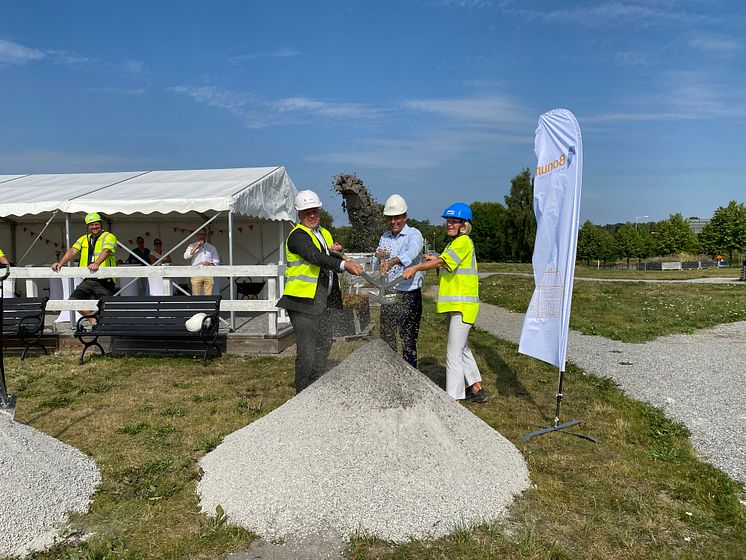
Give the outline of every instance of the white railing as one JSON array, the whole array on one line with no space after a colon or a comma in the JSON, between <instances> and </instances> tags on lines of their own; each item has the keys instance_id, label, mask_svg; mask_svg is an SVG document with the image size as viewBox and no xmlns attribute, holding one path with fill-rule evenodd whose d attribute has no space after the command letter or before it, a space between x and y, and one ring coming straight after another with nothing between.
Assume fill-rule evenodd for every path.
<instances>
[{"instance_id":1,"label":"white railing","mask_svg":"<svg viewBox=\"0 0 746 560\"><path fill-rule=\"evenodd\" d=\"M60 279L64 282L88 277L130 279L139 278L162 279L164 294L171 294L171 285L174 280L197 276L224 277L229 278L228 292L237 297L236 286L231 286L236 278L245 277L266 282L266 299L242 300L226 298L221 301L221 311L232 312L240 311L268 313L268 333L272 335L277 334L277 323L287 323L285 312L276 307L284 282L285 265L275 264L264 265L210 266L201 267L183 266L131 266L103 267L94 275L81 267L64 267L56 272L49 267L11 267L10 279L25 280L26 293L27 297L38 297L39 292L38 281L44 279ZM93 300L80 300L50 299L46 308L51 311L79 310L91 310ZM123 288L122 282L118 282L117 289Z\"/></svg>"}]
</instances>

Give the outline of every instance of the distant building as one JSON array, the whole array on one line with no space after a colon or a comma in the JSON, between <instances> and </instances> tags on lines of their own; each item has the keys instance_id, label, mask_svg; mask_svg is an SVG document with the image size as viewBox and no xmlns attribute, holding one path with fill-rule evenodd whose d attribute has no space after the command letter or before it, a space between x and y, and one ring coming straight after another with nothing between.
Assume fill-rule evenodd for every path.
<instances>
[{"instance_id":1,"label":"distant building","mask_svg":"<svg viewBox=\"0 0 746 560\"><path fill-rule=\"evenodd\" d=\"M709 223L710 219L702 219L694 217L687 218L687 221L689 226L695 234L699 234L705 226Z\"/></svg>"}]
</instances>

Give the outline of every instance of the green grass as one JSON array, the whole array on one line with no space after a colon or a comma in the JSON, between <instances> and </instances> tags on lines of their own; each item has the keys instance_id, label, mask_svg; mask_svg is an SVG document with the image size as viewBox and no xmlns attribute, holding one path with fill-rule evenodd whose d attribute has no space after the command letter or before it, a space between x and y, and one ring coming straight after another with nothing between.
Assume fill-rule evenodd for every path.
<instances>
[{"instance_id":1,"label":"green grass","mask_svg":"<svg viewBox=\"0 0 746 560\"><path fill-rule=\"evenodd\" d=\"M469 339L491 398L487 403L469 407L519 448L527 461L534 486L515 501L507 520L473 529L459 528L443 539L397 545L362 536L351 541L348 558L369 559L532 559L743 558L746 524L742 488L716 469L697 461L685 428L655 409L626 398L611 381L590 376L569 364L562 419L583 418L578 430L599 438L599 445L557 432L522 443L521 436L552 421L557 370L517 353L516 347L475 329ZM231 525L219 510L213 518L201 514L195 492L199 459L221 442L224 436L270 412L292 396L293 359L289 358L224 356L204 368L199 360L176 358L95 358L80 367L74 354L19 360L6 356L6 368L11 392L18 393L18 419L93 456L104 477L89 513L73 518L74 528L92 536L90 541L34 555L38 559L179 559L210 558L246 548L256 536ZM443 383L446 327L427 301L420 338L421 371ZM334 358L339 360L361 343L335 343ZM492 480L474 480L475 491Z\"/></svg>"},{"instance_id":2,"label":"green grass","mask_svg":"<svg viewBox=\"0 0 746 560\"><path fill-rule=\"evenodd\" d=\"M662 280L683 280L699 278L728 278L737 279L740 275L740 268L720 268L677 270L610 270L584 266L579 264L575 269L575 276L579 278L585 277L590 278L629 279ZM479 272L512 273L520 273L533 274L533 269L531 263L485 263L479 262Z\"/></svg>"},{"instance_id":3,"label":"green grass","mask_svg":"<svg viewBox=\"0 0 746 560\"><path fill-rule=\"evenodd\" d=\"M666 334L685 333L723 323L746 320L746 285L742 284L606 282L576 280L574 285L570 327L585 334L602 336L627 342L644 342ZM533 277L496 275L482 279L480 283L480 297L482 301L518 312L526 312L534 288Z\"/></svg>"},{"instance_id":4,"label":"green grass","mask_svg":"<svg viewBox=\"0 0 746 560\"><path fill-rule=\"evenodd\" d=\"M740 268L719 268L676 270L600 270L590 267L577 265L574 272L577 277L604 278L659 280L682 280L700 278L726 278L737 279L740 275Z\"/></svg>"}]
</instances>

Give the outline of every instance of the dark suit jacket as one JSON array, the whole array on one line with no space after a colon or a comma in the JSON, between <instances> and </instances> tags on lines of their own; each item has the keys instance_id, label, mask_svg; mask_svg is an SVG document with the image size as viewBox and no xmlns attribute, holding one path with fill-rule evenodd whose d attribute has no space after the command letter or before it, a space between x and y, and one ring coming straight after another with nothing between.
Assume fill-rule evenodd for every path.
<instances>
[{"instance_id":1,"label":"dark suit jacket","mask_svg":"<svg viewBox=\"0 0 746 560\"><path fill-rule=\"evenodd\" d=\"M286 242L287 247L291 252L299 255L309 262L321 268L316 291L313 299L303 298L285 295L278 301L277 306L292 311L296 311L313 314L319 314L328 308L342 308L342 298L338 278L338 274L342 260L326 254L323 250L318 249L309 235L301 229L295 229L289 236ZM333 283L331 292L327 296L329 284L329 277L328 270L333 272Z\"/></svg>"}]
</instances>

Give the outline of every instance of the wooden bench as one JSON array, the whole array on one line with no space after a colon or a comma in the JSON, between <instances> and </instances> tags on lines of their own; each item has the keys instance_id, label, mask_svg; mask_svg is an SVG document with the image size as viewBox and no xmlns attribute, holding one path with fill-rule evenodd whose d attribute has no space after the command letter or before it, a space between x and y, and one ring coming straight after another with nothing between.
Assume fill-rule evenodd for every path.
<instances>
[{"instance_id":1,"label":"wooden bench","mask_svg":"<svg viewBox=\"0 0 746 560\"><path fill-rule=\"evenodd\" d=\"M39 297L35 298L4 298L3 303L2 332L4 337L18 337L25 348L20 356L23 361L28 351L31 346L38 346L43 350L44 354L48 354L47 350L41 342L41 337L43 333L45 313L48 297Z\"/></svg>"},{"instance_id":2,"label":"wooden bench","mask_svg":"<svg viewBox=\"0 0 746 560\"><path fill-rule=\"evenodd\" d=\"M201 340L205 345L203 360L205 367L211 349L215 349L218 355L222 355L217 343L219 327L219 312L221 295L209 296L106 296L99 299L97 312L93 315L95 323L91 325L87 317L79 318L74 336L85 346L80 356L80 364L84 362L84 355L89 347L96 345L104 355L106 353L98 341L98 337L124 337ZM186 321L198 313L205 313L206 317L200 330L191 333L185 326Z\"/></svg>"}]
</instances>

